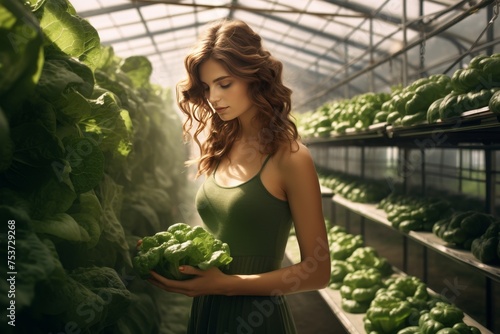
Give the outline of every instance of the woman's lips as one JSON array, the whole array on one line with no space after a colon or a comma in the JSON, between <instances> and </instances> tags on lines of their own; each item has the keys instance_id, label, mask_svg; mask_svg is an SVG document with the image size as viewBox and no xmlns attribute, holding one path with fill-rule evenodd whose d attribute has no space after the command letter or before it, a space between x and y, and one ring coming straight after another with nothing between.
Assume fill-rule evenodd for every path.
<instances>
[{"instance_id":1,"label":"woman's lips","mask_svg":"<svg viewBox=\"0 0 500 334\"><path fill-rule=\"evenodd\" d=\"M220 113L227 109L227 107L218 107L220 108L215 108L215 111L218 113Z\"/></svg>"}]
</instances>

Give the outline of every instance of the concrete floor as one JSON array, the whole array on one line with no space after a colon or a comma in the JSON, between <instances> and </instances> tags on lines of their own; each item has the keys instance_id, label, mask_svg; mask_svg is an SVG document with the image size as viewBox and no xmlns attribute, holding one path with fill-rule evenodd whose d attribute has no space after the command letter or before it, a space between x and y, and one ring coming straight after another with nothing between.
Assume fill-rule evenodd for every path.
<instances>
[{"instance_id":1,"label":"concrete floor","mask_svg":"<svg viewBox=\"0 0 500 334\"><path fill-rule=\"evenodd\" d=\"M293 314L297 328L298 334L342 334L347 333L346 331L317 290L316 291L307 292L288 295L287 299Z\"/></svg>"},{"instance_id":2,"label":"concrete floor","mask_svg":"<svg viewBox=\"0 0 500 334\"><path fill-rule=\"evenodd\" d=\"M347 334L347 332L329 306L325 301L318 291L309 291L288 295L286 297L292 312L295 322L298 334ZM286 256L283 261L283 265L286 266L291 265L291 261Z\"/></svg>"}]
</instances>

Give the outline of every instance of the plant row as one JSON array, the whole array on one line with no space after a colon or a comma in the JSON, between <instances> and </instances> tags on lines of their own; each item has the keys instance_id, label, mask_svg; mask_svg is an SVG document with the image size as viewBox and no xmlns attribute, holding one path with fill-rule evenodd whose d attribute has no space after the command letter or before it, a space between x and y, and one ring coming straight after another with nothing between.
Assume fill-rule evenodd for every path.
<instances>
[{"instance_id":1,"label":"plant row","mask_svg":"<svg viewBox=\"0 0 500 334\"><path fill-rule=\"evenodd\" d=\"M490 111L496 114L500 113L500 54L487 55L481 54L471 59L467 67L458 69L450 76L443 74L436 74L418 79L404 87L392 87L390 93L383 92L377 93L371 92L357 95L349 99L337 100L328 102L316 109L297 115L299 130L303 138L326 137L344 134L348 128L357 131L367 130L369 126L381 123L398 127L407 127L418 124L430 124L442 121L446 121L460 116L467 111L488 107Z\"/></svg>"},{"instance_id":2,"label":"plant row","mask_svg":"<svg viewBox=\"0 0 500 334\"><path fill-rule=\"evenodd\" d=\"M479 328L465 324L463 311L440 296L429 291L425 283L415 276L403 276L394 274L392 268L385 258L379 256L373 248L364 246L362 236L349 234L342 227L334 226L329 229L328 233L332 265L330 289L339 290L341 297L341 308L346 312L363 314L364 327L367 333L388 334L407 334L412 333L437 334L480 334Z\"/></svg>"},{"instance_id":3,"label":"plant row","mask_svg":"<svg viewBox=\"0 0 500 334\"><path fill-rule=\"evenodd\" d=\"M487 264L500 264L500 220L492 215L476 210L469 210L464 206L439 197L423 197L391 194L378 203L377 207L384 210L387 214L387 218L393 227L405 233L412 231L422 231L431 232L445 242L446 246L467 251L471 251L473 256L481 262Z\"/></svg>"},{"instance_id":4,"label":"plant row","mask_svg":"<svg viewBox=\"0 0 500 334\"><path fill-rule=\"evenodd\" d=\"M339 195L353 202L362 203L373 203L375 207L384 211L391 226L405 233L412 231L420 231L431 232L444 241L447 246L472 252L473 256L483 263L495 265L500 263L500 219L476 209L479 205L469 198L457 196L451 196L445 193L438 193L434 195L424 196L401 194L396 190L391 191L387 184L379 180L367 180L360 177L337 172L318 171L320 184L332 190L334 194Z\"/></svg>"},{"instance_id":5,"label":"plant row","mask_svg":"<svg viewBox=\"0 0 500 334\"><path fill-rule=\"evenodd\" d=\"M391 191L386 182L378 180L364 180L357 176L350 175L345 173L318 170L318 177L321 185L330 189L335 193L340 195L354 202L365 203L372 203L380 201L384 198L389 195Z\"/></svg>"}]
</instances>

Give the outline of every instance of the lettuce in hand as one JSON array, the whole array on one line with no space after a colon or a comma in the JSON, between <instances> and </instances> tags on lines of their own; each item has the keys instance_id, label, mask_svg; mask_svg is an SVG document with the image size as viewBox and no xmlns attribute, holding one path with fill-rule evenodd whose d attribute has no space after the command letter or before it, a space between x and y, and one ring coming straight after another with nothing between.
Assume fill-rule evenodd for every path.
<instances>
[{"instance_id":1,"label":"lettuce in hand","mask_svg":"<svg viewBox=\"0 0 500 334\"><path fill-rule=\"evenodd\" d=\"M216 238L202 227L198 226L193 227L184 223L177 223L172 225L165 231L159 232L154 235L144 237L138 250L138 254L133 258L133 264L134 268L141 278L149 278L151 269L152 270L169 279L182 280L190 278L192 276L180 273L179 266L184 265L190 265L205 270L215 266L221 268L228 265L232 260L230 253L229 246Z\"/></svg>"}]
</instances>

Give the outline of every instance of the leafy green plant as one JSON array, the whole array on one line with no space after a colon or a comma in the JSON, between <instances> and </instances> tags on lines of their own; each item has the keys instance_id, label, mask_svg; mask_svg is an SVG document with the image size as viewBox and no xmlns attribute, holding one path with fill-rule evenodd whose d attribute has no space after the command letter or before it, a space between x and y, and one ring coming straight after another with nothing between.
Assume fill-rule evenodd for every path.
<instances>
[{"instance_id":1,"label":"leafy green plant","mask_svg":"<svg viewBox=\"0 0 500 334\"><path fill-rule=\"evenodd\" d=\"M192 227L184 223L177 223L172 225L165 231L159 232L152 236L147 236L143 238L138 253L133 260L133 264L135 269L141 277L145 278L150 277L150 271L152 270L170 279L183 280L191 277L182 273L178 270L180 265L188 265L197 267L204 270L214 267L226 267L232 260L230 254L230 250L228 245L215 238L201 226Z\"/></svg>"},{"instance_id":2,"label":"leafy green plant","mask_svg":"<svg viewBox=\"0 0 500 334\"><path fill-rule=\"evenodd\" d=\"M3 272L18 270L21 274L16 279L16 330L33 333L61 332L69 329L86 333L134 333L134 328L149 329L152 334L163 326L160 312L165 313L165 296L156 294L134 276L132 264L136 241L142 236L166 229L179 219L179 204L188 201L189 185L183 172L185 156L179 115L173 110L169 90L151 83L152 65L146 57L136 56L123 59L116 55L111 48L101 45L98 33L90 23L78 16L68 0L31 0L22 3L17 0L0 0L0 218L4 221L15 221L17 254L14 269L8 269L3 261L0 267ZM11 303L7 297L8 285L5 281L0 284L0 305L5 308ZM7 250L7 229L3 226L0 238L1 253ZM14 328L3 323L0 328L1 333L11 333ZM82 316L87 305L94 305L91 317ZM152 308L159 309L158 313L143 312Z\"/></svg>"}]
</instances>

